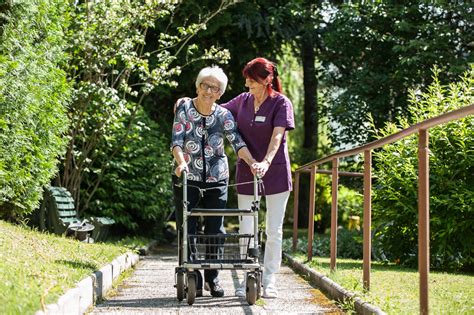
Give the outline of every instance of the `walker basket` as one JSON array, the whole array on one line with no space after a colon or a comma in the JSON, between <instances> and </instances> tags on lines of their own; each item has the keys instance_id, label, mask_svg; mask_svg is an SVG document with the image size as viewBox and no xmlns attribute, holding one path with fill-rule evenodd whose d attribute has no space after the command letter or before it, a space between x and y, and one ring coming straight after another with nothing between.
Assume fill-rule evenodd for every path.
<instances>
[{"instance_id":1,"label":"walker basket","mask_svg":"<svg viewBox=\"0 0 474 315\"><path fill-rule=\"evenodd\" d=\"M190 259L190 263L227 263L231 264L254 263L254 257L249 256L249 246L253 237L251 234L233 234L222 234L206 235L202 234L194 235L188 235L189 249L191 254Z\"/></svg>"}]
</instances>

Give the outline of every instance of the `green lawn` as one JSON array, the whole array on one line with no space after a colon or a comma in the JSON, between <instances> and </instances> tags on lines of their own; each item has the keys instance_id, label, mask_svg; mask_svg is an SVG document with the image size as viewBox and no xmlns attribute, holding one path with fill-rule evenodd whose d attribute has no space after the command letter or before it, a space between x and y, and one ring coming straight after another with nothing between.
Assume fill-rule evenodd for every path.
<instances>
[{"instance_id":1,"label":"green lawn","mask_svg":"<svg viewBox=\"0 0 474 315\"><path fill-rule=\"evenodd\" d=\"M371 277L371 291L364 294L362 286L362 260L337 259L337 272L331 273L329 269L330 259L325 257L315 257L308 265L315 270L327 276L348 290L358 293L362 299L380 308L389 314L419 314L419 278L417 270L399 267L393 264L383 265L377 262L372 262ZM429 276L429 300L430 314L474 314L474 275L439 272L431 272ZM301 262L305 262L308 257L297 253L294 257Z\"/></svg>"},{"instance_id":2,"label":"green lawn","mask_svg":"<svg viewBox=\"0 0 474 315\"><path fill-rule=\"evenodd\" d=\"M0 314L33 314L42 307L42 303L47 304L56 302L59 296L69 289L74 287L76 283L108 263L118 256L130 250L123 246L116 246L108 244L88 244L58 236L42 233L29 229L15 226L0 220Z\"/></svg>"}]
</instances>

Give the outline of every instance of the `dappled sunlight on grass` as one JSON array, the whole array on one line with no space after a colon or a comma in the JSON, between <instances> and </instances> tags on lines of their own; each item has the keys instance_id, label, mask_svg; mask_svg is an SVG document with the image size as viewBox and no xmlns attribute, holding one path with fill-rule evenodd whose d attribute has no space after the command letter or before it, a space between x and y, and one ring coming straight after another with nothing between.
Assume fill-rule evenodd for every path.
<instances>
[{"instance_id":1,"label":"dappled sunlight on grass","mask_svg":"<svg viewBox=\"0 0 474 315\"><path fill-rule=\"evenodd\" d=\"M77 282L109 263L118 256L126 252L128 248L105 244L89 244L47 233L43 233L13 225L0 221L0 289L1 294L0 301L2 313L13 314L31 314L40 309L42 305L55 302L59 296L75 286Z\"/></svg>"},{"instance_id":2,"label":"dappled sunlight on grass","mask_svg":"<svg viewBox=\"0 0 474 315\"><path fill-rule=\"evenodd\" d=\"M300 254L293 254L299 262L304 262L314 270L325 275L348 290L358 293L362 299L380 308L389 314L419 314L419 276L417 270L406 268L393 264L384 264L377 262L372 262L371 271L371 288L369 292L365 292L362 286L362 260L344 259L338 258L336 272L330 272L330 259L326 257L316 257L308 264L306 255ZM474 314L474 309L474 275L469 274L438 272L434 271L429 274L429 292L430 314Z\"/></svg>"}]
</instances>

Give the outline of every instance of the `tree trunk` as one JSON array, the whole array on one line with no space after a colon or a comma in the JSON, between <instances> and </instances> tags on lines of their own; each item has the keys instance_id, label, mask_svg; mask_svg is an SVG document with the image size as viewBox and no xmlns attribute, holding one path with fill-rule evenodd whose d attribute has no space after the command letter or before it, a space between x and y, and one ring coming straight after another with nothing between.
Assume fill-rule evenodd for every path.
<instances>
[{"instance_id":1,"label":"tree trunk","mask_svg":"<svg viewBox=\"0 0 474 315\"><path fill-rule=\"evenodd\" d=\"M317 158L318 130L318 114L317 91L317 87L318 83L316 75L315 64L316 59L315 50L315 44L310 34L303 37L301 54L302 54L303 75L304 95L304 136L303 147L309 152L308 160L312 160Z\"/></svg>"},{"instance_id":2,"label":"tree trunk","mask_svg":"<svg viewBox=\"0 0 474 315\"><path fill-rule=\"evenodd\" d=\"M311 161L317 159L318 135L318 113L317 90L318 83L316 74L315 63L316 59L315 46L316 46L311 33L307 33L302 37L301 50L301 54L303 69L304 99L304 133L303 146L302 163L306 163ZM298 227L308 227L309 189L301 189L298 213ZM301 178L301 187L309 187L309 177L305 173Z\"/></svg>"}]
</instances>

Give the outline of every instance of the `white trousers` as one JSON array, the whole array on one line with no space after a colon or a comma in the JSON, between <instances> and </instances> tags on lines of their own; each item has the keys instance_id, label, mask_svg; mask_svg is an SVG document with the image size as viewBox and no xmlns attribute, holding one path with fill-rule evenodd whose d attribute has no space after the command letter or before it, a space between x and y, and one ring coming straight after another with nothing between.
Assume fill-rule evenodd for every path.
<instances>
[{"instance_id":1,"label":"white trousers","mask_svg":"<svg viewBox=\"0 0 474 315\"><path fill-rule=\"evenodd\" d=\"M266 205L265 231L266 237L266 241L264 257L263 283L264 289L275 289L276 280L275 273L279 271L281 263L282 253L283 221L284 221L285 211L290 192L286 191L278 194L268 195L265 197ZM239 234L253 234L254 230L253 223L253 217L245 216L240 217ZM252 205L253 199L253 195L244 195L238 194L238 205L239 209L249 209Z\"/></svg>"}]
</instances>

